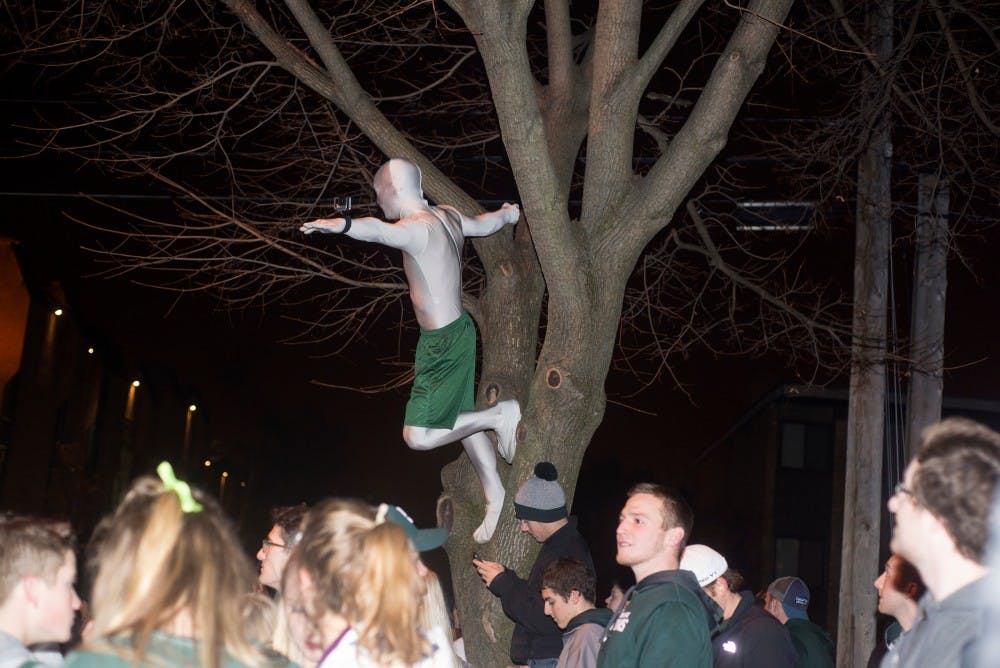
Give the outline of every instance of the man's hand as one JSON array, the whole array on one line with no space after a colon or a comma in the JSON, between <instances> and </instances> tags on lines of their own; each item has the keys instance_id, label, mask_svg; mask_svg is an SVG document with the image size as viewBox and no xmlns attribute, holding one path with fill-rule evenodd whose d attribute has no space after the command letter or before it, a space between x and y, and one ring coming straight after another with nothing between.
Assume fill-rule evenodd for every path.
<instances>
[{"instance_id":1,"label":"man's hand","mask_svg":"<svg viewBox=\"0 0 1000 668\"><path fill-rule=\"evenodd\" d=\"M330 219L318 219L314 221L303 224L300 228L301 233L309 234L314 232L335 233L341 233L346 225L345 219L341 217Z\"/></svg>"},{"instance_id":2,"label":"man's hand","mask_svg":"<svg viewBox=\"0 0 1000 668\"><path fill-rule=\"evenodd\" d=\"M521 212L518 204L503 203L501 210L503 216L504 224L515 224L520 218Z\"/></svg>"},{"instance_id":3,"label":"man's hand","mask_svg":"<svg viewBox=\"0 0 1000 668\"><path fill-rule=\"evenodd\" d=\"M486 585L490 586L494 578L501 573L505 571L505 567L500 563L489 561L479 559L479 560L474 559L473 563L478 573Z\"/></svg>"}]
</instances>

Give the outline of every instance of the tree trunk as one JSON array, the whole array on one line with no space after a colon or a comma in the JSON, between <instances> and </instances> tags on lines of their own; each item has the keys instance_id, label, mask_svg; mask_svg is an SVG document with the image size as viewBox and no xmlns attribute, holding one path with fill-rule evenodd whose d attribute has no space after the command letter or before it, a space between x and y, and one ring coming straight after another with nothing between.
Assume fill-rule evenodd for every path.
<instances>
[{"instance_id":1,"label":"tree trunk","mask_svg":"<svg viewBox=\"0 0 1000 668\"><path fill-rule=\"evenodd\" d=\"M602 383L594 383L588 388L575 387L567 390L575 394L570 401L587 403L587 409L568 411L562 407L566 395L547 384L556 377L541 370L536 375L529 391L521 397L527 409L520 428L519 453L511 467L501 464L505 474L506 502L494 537L487 545L476 545L470 534L480 520L483 508L481 498L469 494L461 504L452 504L457 528L449 537L447 548L467 652L472 664L480 666L504 665L509 662L510 633L513 627L502 611L498 599L488 591L470 564L473 552L478 551L484 558L499 561L522 577L526 578L540 546L521 533L513 514L513 498L520 483L532 475L535 464L541 460L553 461L559 471L559 481L566 491L569 505L585 448L580 445L589 442L603 415L604 396ZM446 497L475 474L463 471L469 463L463 458L446 467L442 477Z\"/></svg>"},{"instance_id":2,"label":"tree trunk","mask_svg":"<svg viewBox=\"0 0 1000 668\"><path fill-rule=\"evenodd\" d=\"M907 405L907 432L904 461L910 458L910 446L915 443L924 427L940 420L943 391L943 349L947 279L947 251L949 194L947 181L932 174L922 174L919 185L914 291L911 321L910 364L911 369Z\"/></svg>"},{"instance_id":3,"label":"tree trunk","mask_svg":"<svg viewBox=\"0 0 1000 668\"><path fill-rule=\"evenodd\" d=\"M555 464L570 507L585 449L603 418L605 404L604 381L609 368L624 287L619 281L607 281L613 285L607 292L615 297L596 303L587 321L557 326L575 330L573 338L555 333L557 317L550 313L546 342L536 364L518 366L510 356L510 345L499 336L483 336L483 370L478 389L480 405L492 404L491 386L500 387L499 398L516 396L522 403L522 421L518 431L517 455L511 467L498 460L507 496L496 532L489 544L477 545L472 539L472 532L482 518L483 502L477 479L464 454L444 469L442 476L444 491L438 513L451 518L451 533L446 546L466 650L471 663L478 666L500 666L508 664L512 624L503 612L498 599L489 592L470 564L473 552L511 568L521 577L527 577L540 546L520 532L513 514L513 499L519 484L532 475L536 462L549 460ZM517 309L496 307L500 300L485 305L484 323L504 321L525 326L523 331L537 331L537 323L522 303ZM547 351L557 348L558 360ZM506 293L509 298L517 295L517 290Z\"/></svg>"}]
</instances>

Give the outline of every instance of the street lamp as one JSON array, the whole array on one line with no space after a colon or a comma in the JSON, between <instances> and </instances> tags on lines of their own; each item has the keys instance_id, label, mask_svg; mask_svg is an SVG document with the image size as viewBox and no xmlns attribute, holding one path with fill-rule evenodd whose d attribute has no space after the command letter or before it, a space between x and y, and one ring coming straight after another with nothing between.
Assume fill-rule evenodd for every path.
<instances>
[{"instance_id":1,"label":"street lamp","mask_svg":"<svg viewBox=\"0 0 1000 668\"><path fill-rule=\"evenodd\" d=\"M125 420L133 420L134 405L136 393L136 389L140 387L141 382L137 379L132 381L128 394L125 413Z\"/></svg>"},{"instance_id":2,"label":"street lamp","mask_svg":"<svg viewBox=\"0 0 1000 668\"><path fill-rule=\"evenodd\" d=\"M192 421L193 413L197 410L197 406L193 403L188 406L185 419L185 424L182 454L182 460L185 464L189 461Z\"/></svg>"}]
</instances>

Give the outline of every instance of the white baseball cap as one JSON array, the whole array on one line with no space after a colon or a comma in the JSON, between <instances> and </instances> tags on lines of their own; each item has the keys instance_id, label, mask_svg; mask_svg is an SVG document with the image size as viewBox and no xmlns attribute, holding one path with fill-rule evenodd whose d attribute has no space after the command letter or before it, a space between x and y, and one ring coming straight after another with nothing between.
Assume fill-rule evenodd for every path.
<instances>
[{"instance_id":1,"label":"white baseball cap","mask_svg":"<svg viewBox=\"0 0 1000 668\"><path fill-rule=\"evenodd\" d=\"M680 569L692 571L697 579L700 586L704 587L710 585L728 569L727 561L723 556L708 546L700 544L686 546L680 562Z\"/></svg>"}]
</instances>

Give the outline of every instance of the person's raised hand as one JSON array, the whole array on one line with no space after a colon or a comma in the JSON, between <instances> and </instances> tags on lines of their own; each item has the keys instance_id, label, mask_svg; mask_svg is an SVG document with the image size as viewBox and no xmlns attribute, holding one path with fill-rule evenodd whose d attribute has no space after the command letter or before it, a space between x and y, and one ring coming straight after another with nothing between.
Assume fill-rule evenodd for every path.
<instances>
[{"instance_id":1,"label":"person's raised hand","mask_svg":"<svg viewBox=\"0 0 1000 668\"><path fill-rule=\"evenodd\" d=\"M314 232L335 233L341 233L346 223L345 218L339 217L331 219L319 219L304 224L299 228L302 233L309 234Z\"/></svg>"}]
</instances>

